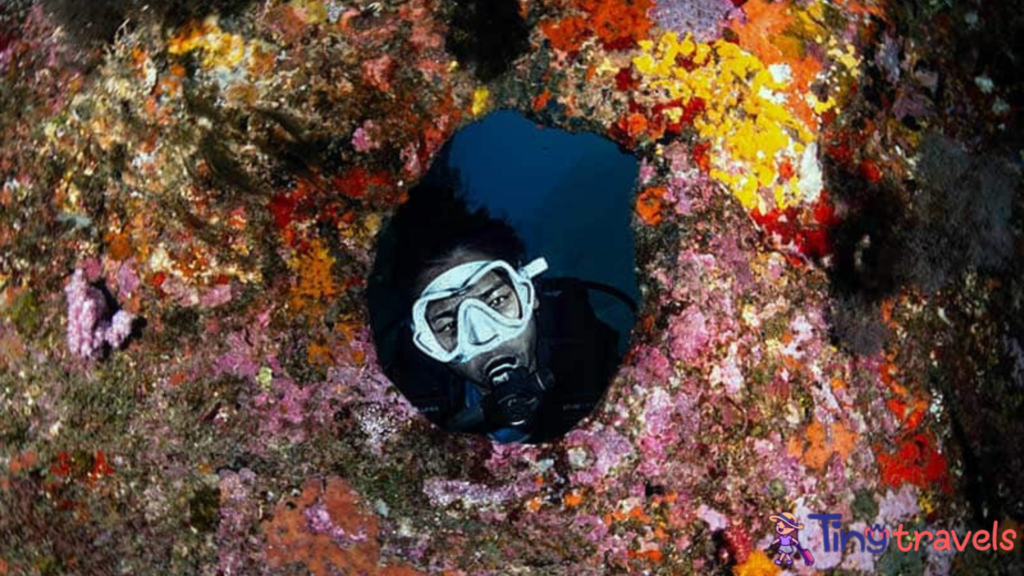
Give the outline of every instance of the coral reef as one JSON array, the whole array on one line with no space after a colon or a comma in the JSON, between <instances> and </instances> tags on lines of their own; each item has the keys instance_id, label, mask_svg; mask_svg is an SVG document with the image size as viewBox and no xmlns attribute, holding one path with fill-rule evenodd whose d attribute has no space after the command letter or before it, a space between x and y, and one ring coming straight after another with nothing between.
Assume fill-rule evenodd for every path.
<instances>
[{"instance_id":1,"label":"coral reef","mask_svg":"<svg viewBox=\"0 0 1024 576\"><path fill-rule=\"evenodd\" d=\"M825 550L820 526L801 533L817 564L780 570L769 555L773 513L841 513L849 529L900 524L913 529L1017 527L1024 515L1022 344L1021 82L1018 39L1022 22L1011 3L850 0L839 1L525 0L519 2L274 0L260 2L88 3L18 0L0 5L0 429L0 574L602 574L1021 573L1019 553ZM634 225L643 302L626 359L597 410L561 440L538 446L496 445L485 439L444 433L415 410L380 371L367 326L366 280L382 226L456 130L501 107L519 110L540 124L603 134L639 158Z\"/></svg>"}]
</instances>

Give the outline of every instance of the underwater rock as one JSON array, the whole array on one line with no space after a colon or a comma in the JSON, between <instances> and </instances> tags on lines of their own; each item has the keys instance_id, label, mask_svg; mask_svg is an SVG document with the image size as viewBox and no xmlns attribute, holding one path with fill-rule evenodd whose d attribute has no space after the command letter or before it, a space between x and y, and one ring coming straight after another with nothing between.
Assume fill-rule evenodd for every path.
<instances>
[{"instance_id":1,"label":"underwater rock","mask_svg":"<svg viewBox=\"0 0 1024 576\"><path fill-rule=\"evenodd\" d=\"M1020 432L1022 310L1019 76L1012 54L1013 6L916 3L912 11L885 1L554 0L541 2L269 0L265 2L174 3L151 21L134 1L108 4L115 13L75 32L102 37L103 49L82 49L67 36L76 11L54 23L38 3L22 0L0 6L0 427L0 573L333 574L775 574L772 514L842 512L847 526L1018 526L1024 515ZM538 124L597 133L638 157L643 166L632 214L641 310L623 364L596 409L565 437L537 446L507 446L442 431L416 410L382 373L369 333L366 289L380 231L453 133L496 109L516 109ZM890 574L1021 573L1021 554L958 556L890 551L874 560L857 551L824 551L821 530L800 534L818 562L794 572L841 570ZM64 371L66 357L96 359L128 342L131 325L144 314L154 333L88 371ZM103 292L101 279L115 292L123 310Z\"/></svg>"}]
</instances>

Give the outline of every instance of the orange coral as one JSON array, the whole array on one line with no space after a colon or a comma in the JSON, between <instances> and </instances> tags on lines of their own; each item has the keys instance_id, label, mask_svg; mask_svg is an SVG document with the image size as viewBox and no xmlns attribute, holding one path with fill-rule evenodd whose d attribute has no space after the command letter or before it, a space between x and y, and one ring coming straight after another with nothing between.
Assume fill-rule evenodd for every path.
<instances>
[{"instance_id":1,"label":"orange coral","mask_svg":"<svg viewBox=\"0 0 1024 576\"><path fill-rule=\"evenodd\" d=\"M650 187L640 194L637 200L635 211L640 219L646 224L650 226L654 226L660 223L662 219L661 213L662 199L667 191L664 187Z\"/></svg>"},{"instance_id":2,"label":"orange coral","mask_svg":"<svg viewBox=\"0 0 1024 576\"><path fill-rule=\"evenodd\" d=\"M299 312L305 312L315 315L319 313L324 303L338 296L341 290L335 282L332 270L334 262L322 240L314 239L310 244L309 249L300 255L293 264L298 276L293 282L288 306Z\"/></svg>"},{"instance_id":3,"label":"orange coral","mask_svg":"<svg viewBox=\"0 0 1024 576\"><path fill-rule=\"evenodd\" d=\"M545 108L553 95L549 90L545 90L544 92L534 98L533 101L532 107L534 111L539 111Z\"/></svg>"},{"instance_id":4,"label":"orange coral","mask_svg":"<svg viewBox=\"0 0 1024 576\"><path fill-rule=\"evenodd\" d=\"M634 47L639 40L646 38L652 25L651 21L647 17L647 12L653 5L653 0L580 0L580 6L591 15L590 25L607 49L626 49Z\"/></svg>"},{"instance_id":5,"label":"orange coral","mask_svg":"<svg viewBox=\"0 0 1024 576\"><path fill-rule=\"evenodd\" d=\"M734 23L733 29L739 38L738 44L746 50L755 54L766 66L783 63L789 66L793 81L787 92L787 102L795 115L808 126L816 126L814 112L804 97L817 76L822 71L822 63L813 57L805 55L801 41L793 35L786 33L796 20L793 7L787 2L770 2L766 0L751 0L742 6L747 20L743 23Z\"/></svg>"},{"instance_id":6,"label":"orange coral","mask_svg":"<svg viewBox=\"0 0 1024 576\"><path fill-rule=\"evenodd\" d=\"M108 253L113 260L120 261L127 259L132 255L132 248L129 239L128 229L120 232L108 231L104 234L104 239L108 246Z\"/></svg>"},{"instance_id":7,"label":"orange coral","mask_svg":"<svg viewBox=\"0 0 1024 576\"><path fill-rule=\"evenodd\" d=\"M572 508L577 506L581 504L583 500L582 495L577 492L573 491L568 494L564 497L563 501L568 508Z\"/></svg>"},{"instance_id":8,"label":"orange coral","mask_svg":"<svg viewBox=\"0 0 1024 576\"><path fill-rule=\"evenodd\" d=\"M335 325L334 329L334 333L339 335L343 343L339 345L332 345L332 349L335 357L339 357L339 348L343 348L348 360L355 365L362 365L365 360L365 353L357 347L352 346L351 343L358 340L358 335L362 325L357 322L342 322Z\"/></svg>"},{"instance_id":9,"label":"orange coral","mask_svg":"<svg viewBox=\"0 0 1024 576\"><path fill-rule=\"evenodd\" d=\"M780 573L780 567L776 565L760 550L754 550L749 556L746 561L733 567L733 574L736 576L774 576Z\"/></svg>"},{"instance_id":10,"label":"orange coral","mask_svg":"<svg viewBox=\"0 0 1024 576\"><path fill-rule=\"evenodd\" d=\"M857 433L850 430L840 422L835 422L830 425L827 432L825 425L818 421L813 421L806 429L806 444L795 438L791 438L788 444L788 451L794 455L801 455L802 462L811 469L819 469L825 466L832 454L839 454L841 459L846 459L852 452L859 437Z\"/></svg>"},{"instance_id":11,"label":"orange coral","mask_svg":"<svg viewBox=\"0 0 1024 576\"><path fill-rule=\"evenodd\" d=\"M307 360L312 365L317 365L325 367L329 366L334 362L329 347L326 345L315 342L311 342L307 348Z\"/></svg>"},{"instance_id":12,"label":"orange coral","mask_svg":"<svg viewBox=\"0 0 1024 576\"><path fill-rule=\"evenodd\" d=\"M541 30L551 43L552 47L560 51L568 53L576 52L584 40L591 34L585 19L573 16L551 21L545 21L540 24Z\"/></svg>"},{"instance_id":13,"label":"orange coral","mask_svg":"<svg viewBox=\"0 0 1024 576\"><path fill-rule=\"evenodd\" d=\"M648 122L645 116L639 112L635 112L623 117L619 122L619 126L630 138L634 140L648 129Z\"/></svg>"},{"instance_id":14,"label":"orange coral","mask_svg":"<svg viewBox=\"0 0 1024 576\"><path fill-rule=\"evenodd\" d=\"M568 53L573 53L578 51L583 41L595 34L607 50L620 50L632 48L641 40L647 37L652 24L646 14L653 5L653 0L575 0L575 6L586 13L586 17L568 16L555 20L548 20L541 23L540 28L556 50Z\"/></svg>"},{"instance_id":15,"label":"orange coral","mask_svg":"<svg viewBox=\"0 0 1024 576\"><path fill-rule=\"evenodd\" d=\"M895 363L896 353L887 353L887 361L882 363L879 369L880 378L890 391L897 396L886 401L886 405L908 431L914 431L926 415L930 399L926 393L915 394L898 380L899 366ZM891 309L887 312L883 304L883 318L891 313Z\"/></svg>"},{"instance_id":16,"label":"orange coral","mask_svg":"<svg viewBox=\"0 0 1024 576\"><path fill-rule=\"evenodd\" d=\"M30 450L19 455L12 457L9 463L9 470L11 474L16 474L22 471L31 469L35 464L37 460L37 455Z\"/></svg>"},{"instance_id":17,"label":"orange coral","mask_svg":"<svg viewBox=\"0 0 1024 576\"><path fill-rule=\"evenodd\" d=\"M271 519L263 522L260 527L266 538L266 555L268 564L273 568L279 568L287 564L301 562L315 576L326 576L333 573L360 574L375 576L414 576L422 574L405 565L382 566L380 562L380 548L377 538L379 527L377 517L366 509L356 494L341 477L329 477L324 480L314 478L306 480L298 497L291 501L282 501L275 508ZM329 533L314 533L307 518L311 508L319 510L326 510L326 521L347 534L359 535L358 540L346 544L337 542Z\"/></svg>"},{"instance_id":18,"label":"orange coral","mask_svg":"<svg viewBox=\"0 0 1024 576\"><path fill-rule=\"evenodd\" d=\"M634 551L632 550L628 551L628 557L635 558L645 559L655 563L661 562L663 558L663 553L657 548L640 551Z\"/></svg>"}]
</instances>

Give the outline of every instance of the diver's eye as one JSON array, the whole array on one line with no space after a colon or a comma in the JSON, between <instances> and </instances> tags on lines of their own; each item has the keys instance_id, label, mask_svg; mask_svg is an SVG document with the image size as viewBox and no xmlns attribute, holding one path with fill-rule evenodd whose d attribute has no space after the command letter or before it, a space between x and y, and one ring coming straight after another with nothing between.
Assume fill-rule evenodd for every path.
<instances>
[{"instance_id":1,"label":"diver's eye","mask_svg":"<svg viewBox=\"0 0 1024 576\"><path fill-rule=\"evenodd\" d=\"M504 304L508 300L508 295L503 294L496 296L489 301L489 306L493 308L497 308Z\"/></svg>"},{"instance_id":2,"label":"diver's eye","mask_svg":"<svg viewBox=\"0 0 1024 576\"><path fill-rule=\"evenodd\" d=\"M435 329L438 334L446 334L453 333L456 328L456 322L451 322L446 324Z\"/></svg>"}]
</instances>

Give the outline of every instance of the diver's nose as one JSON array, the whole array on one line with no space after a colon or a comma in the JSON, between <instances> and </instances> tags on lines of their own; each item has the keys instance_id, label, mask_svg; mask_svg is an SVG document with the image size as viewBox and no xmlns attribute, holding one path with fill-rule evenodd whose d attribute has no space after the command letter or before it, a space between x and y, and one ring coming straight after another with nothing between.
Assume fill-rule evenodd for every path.
<instances>
[{"instance_id":1,"label":"diver's nose","mask_svg":"<svg viewBox=\"0 0 1024 576\"><path fill-rule=\"evenodd\" d=\"M492 324L491 320L482 312L470 308L467 314L466 331L470 343L476 345L482 345L489 342L498 336L498 332Z\"/></svg>"}]
</instances>

